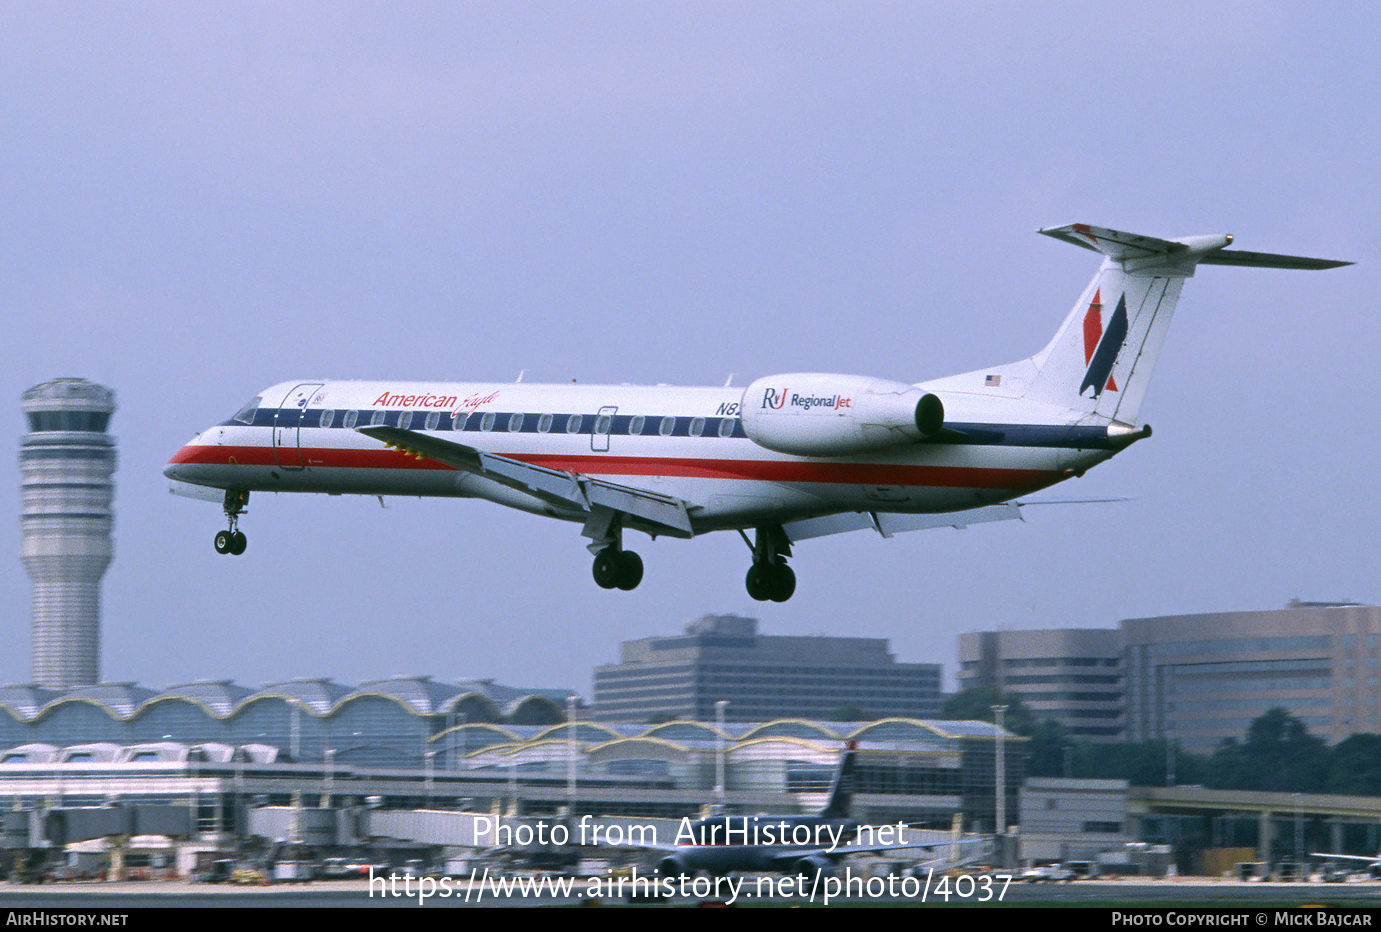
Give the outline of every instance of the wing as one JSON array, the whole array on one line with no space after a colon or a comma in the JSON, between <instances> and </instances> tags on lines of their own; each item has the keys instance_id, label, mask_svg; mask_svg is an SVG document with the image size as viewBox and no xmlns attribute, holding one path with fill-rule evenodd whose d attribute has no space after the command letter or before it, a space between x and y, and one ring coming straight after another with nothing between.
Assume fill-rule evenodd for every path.
<instances>
[{"instance_id":1,"label":"wing","mask_svg":"<svg viewBox=\"0 0 1381 932\"><path fill-rule=\"evenodd\" d=\"M414 431L384 426L356 428L361 433L414 456L433 460L529 494L555 505L588 514L601 510L625 515L656 533L685 538L694 536L689 514L693 506L680 499L559 470L534 465L511 458L483 452L465 445Z\"/></svg>"},{"instance_id":2,"label":"wing","mask_svg":"<svg viewBox=\"0 0 1381 932\"><path fill-rule=\"evenodd\" d=\"M1370 857L1344 854L1315 852L1310 854L1310 857L1333 860L1344 860L1360 862L1370 865L1378 865L1381 861L1381 857Z\"/></svg>"},{"instance_id":3,"label":"wing","mask_svg":"<svg viewBox=\"0 0 1381 932\"><path fill-rule=\"evenodd\" d=\"M1019 503L1006 503L952 513L940 514L908 514L877 512L847 513L799 520L785 523L783 528L792 543L807 539L858 530L873 529L886 539L900 532L931 528L946 527L964 528L970 524L1021 518Z\"/></svg>"}]
</instances>

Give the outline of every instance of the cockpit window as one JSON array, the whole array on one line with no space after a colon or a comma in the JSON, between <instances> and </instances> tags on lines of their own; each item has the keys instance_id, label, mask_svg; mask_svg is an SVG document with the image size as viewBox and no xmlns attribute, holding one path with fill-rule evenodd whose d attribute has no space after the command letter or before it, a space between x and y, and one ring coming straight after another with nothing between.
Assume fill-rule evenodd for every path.
<instances>
[{"instance_id":1,"label":"cockpit window","mask_svg":"<svg viewBox=\"0 0 1381 932\"><path fill-rule=\"evenodd\" d=\"M257 396L238 411L232 418L233 421L245 424L253 424L254 416L262 400L262 396Z\"/></svg>"}]
</instances>

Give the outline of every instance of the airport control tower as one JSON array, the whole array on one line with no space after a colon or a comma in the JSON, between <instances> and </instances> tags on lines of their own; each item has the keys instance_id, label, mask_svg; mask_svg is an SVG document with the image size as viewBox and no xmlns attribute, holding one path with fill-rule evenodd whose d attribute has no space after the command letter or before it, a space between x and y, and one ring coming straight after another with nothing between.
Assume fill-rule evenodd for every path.
<instances>
[{"instance_id":1,"label":"airport control tower","mask_svg":"<svg viewBox=\"0 0 1381 932\"><path fill-rule=\"evenodd\" d=\"M60 378L36 386L23 393L22 402L29 431L22 440L20 454L22 501L22 561L32 581L32 676L35 684L58 689L94 684L99 681L100 581L112 557L113 475L116 464L115 441L106 431L115 403L113 390L78 378Z\"/></svg>"}]
</instances>

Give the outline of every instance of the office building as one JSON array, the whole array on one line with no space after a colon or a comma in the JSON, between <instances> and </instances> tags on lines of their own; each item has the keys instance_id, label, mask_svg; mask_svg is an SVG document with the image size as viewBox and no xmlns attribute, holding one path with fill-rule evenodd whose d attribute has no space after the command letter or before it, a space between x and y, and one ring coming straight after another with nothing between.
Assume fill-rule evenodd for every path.
<instances>
[{"instance_id":1,"label":"office building","mask_svg":"<svg viewBox=\"0 0 1381 932\"><path fill-rule=\"evenodd\" d=\"M1226 738L1243 739L1253 719L1279 706L1305 723L1311 733L1335 743L1357 732L1381 733L1381 607L1356 604L1292 601L1286 609L1129 619L1121 623L1125 646L1127 728L1129 741L1172 737L1184 747L1210 752Z\"/></svg>"},{"instance_id":2,"label":"office building","mask_svg":"<svg viewBox=\"0 0 1381 932\"><path fill-rule=\"evenodd\" d=\"M959 688L987 688L1017 696L1037 717L1056 720L1072 737L1096 742L1118 742L1124 739L1122 648L1122 633L1114 629L1051 629L1039 630L978 632L960 635L958 640Z\"/></svg>"},{"instance_id":3,"label":"office building","mask_svg":"<svg viewBox=\"0 0 1381 932\"><path fill-rule=\"evenodd\" d=\"M730 721L761 721L782 717L821 718L935 717L940 711L940 665L897 663L885 639L769 636L757 634L757 620L730 615L708 615L688 625L683 635L622 642L620 663L597 667L594 678L594 718L601 721L715 720L717 701L728 701L724 716Z\"/></svg>"}]
</instances>

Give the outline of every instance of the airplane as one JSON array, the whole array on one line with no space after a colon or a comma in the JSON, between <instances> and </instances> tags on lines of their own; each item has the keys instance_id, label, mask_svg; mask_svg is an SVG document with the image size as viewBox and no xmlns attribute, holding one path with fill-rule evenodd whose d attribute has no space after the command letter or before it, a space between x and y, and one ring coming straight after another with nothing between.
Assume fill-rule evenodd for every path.
<instances>
[{"instance_id":1,"label":"airplane","mask_svg":"<svg viewBox=\"0 0 1381 932\"><path fill-rule=\"evenodd\" d=\"M945 841L921 840L911 827L901 822L883 826L863 826L850 816L855 780L857 742L850 740L841 756L826 805L815 815L716 815L694 821L684 819L675 844L657 846L664 853L655 866L661 877L693 876L702 871L719 877L732 872L777 872L803 875L809 878L831 874L837 862L848 855L907 849L932 850L943 845L951 848L951 858L959 846L986 842L986 838L958 839L957 819L953 837ZM949 857L928 863L949 865Z\"/></svg>"},{"instance_id":2,"label":"airplane","mask_svg":"<svg viewBox=\"0 0 1381 932\"><path fill-rule=\"evenodd\" d=\"M1354 862L1357 866L1344 869L1346 873L1366 874L1374 878L1381 875L1381 851L1373 857L1335 853L1317 852L1311 852L1309 856L1327 862L1334 862L1339 861Z\"/></svg>"},{"instance_id":3,"label":"airplane","mask_svg":"<svg viewBox=\"0 0 1381 932\"><path fill-rule=\"evenodd\" d=\"M1184 281L1200 264L1323 270L1352 263L1228 249L1230 234L1166 240L1077 223L1038 232L1103 254L1098 271L1047 346L1027 359L921 383L830 373L786 373L759 378L743 389L492 383L368 382L298 379L271 386L226 420L202 432L175 453L165 469L175 493L221 502L229 527L214 536L217 553L243 554L248 540L237 524L253 491L471 497L582 525L599 587L632 591L643 578L643 560L624 545L624 530L687 539L715 531L737 531L752 552L745 585L752 599L785 602L797 587L789 560L799 541L866 528L888 537L903 531L1020 518L1021 497L1077 476L1151 434L1137 416Z\"/></svg>"}]
</instances>

